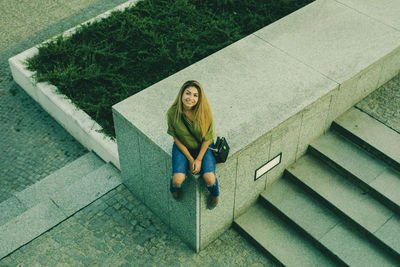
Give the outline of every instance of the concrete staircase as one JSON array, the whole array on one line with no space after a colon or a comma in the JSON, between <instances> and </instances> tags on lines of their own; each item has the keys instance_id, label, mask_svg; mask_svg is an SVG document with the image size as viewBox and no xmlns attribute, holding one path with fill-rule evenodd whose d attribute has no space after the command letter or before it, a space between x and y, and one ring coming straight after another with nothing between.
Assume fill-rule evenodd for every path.
<instances>
[{"instance_id":1,"label":"concrete staircase","mask_svg":"<svg viewBox=\"0 0 400 267\"><path fill-rule=\"evenodd\" d=\"M352 108L332 123L331 130L311 144L307 153L286 170L283 178L274 183L271 187L260 195L258 202L245 213L234 221L235 228L252 240L279 263L288 266L323 266L327 265L360 266L400 266L400 135L359 110Z\"/></svg>"},{"instance_id":2,"label":"concrete staircase","mask_svg":"<svg viewBox=\"0 0 400 267\"><path fill-rule=\"evenodd\" d=\"M0 259L1 259L32 240L55 226L94 201L109 191L121 184L120 172L110 164L103 161L94 154L90 152L38 182L22 191L5 201L0 203Z\"/></svg>"}]
</instances>

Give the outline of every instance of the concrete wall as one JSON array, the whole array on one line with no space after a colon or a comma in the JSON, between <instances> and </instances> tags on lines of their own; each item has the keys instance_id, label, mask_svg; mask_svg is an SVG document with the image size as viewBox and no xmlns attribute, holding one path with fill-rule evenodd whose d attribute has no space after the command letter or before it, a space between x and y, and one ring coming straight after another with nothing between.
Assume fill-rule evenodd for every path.
<instances>
[{"instance_id":1,"label":"concrete wall","mask_svg":"<svg viewBox=\"0 0 400 267\"><path fill-rule=\"evenodd\" d=\"M391 8L384 7L379 11L388 13L383 22L374 9L357 10L360 1L334 1L322 0L315 2L227 47L119 103L113 107L122 174L125 184L149 207L156 213L188 244L197 251L204 248L229 226L234 218L238 217L257 199L258 195L281 176L285 168L304 154L309 144L326 130L333 119L399 72L400 66L400 23L392 11L395 7L400 11L400 2L386 1ZM167 135L166 113L182 84L189 79L198 80L204 87L213 110L217 135L226 136L232 149L227 163L217 165L217 174L220 184L221 199L217 208L211 211L206 209L208 193L202 180L188 179L183 187L184 197L178 202L174 201L167 190L171 176L171 154L172 138ZM255 181L254 171L280 153L282 153L282 163ZM375 1L367 0L365 4L375 5Z\"/></svg>"}]
</instances>

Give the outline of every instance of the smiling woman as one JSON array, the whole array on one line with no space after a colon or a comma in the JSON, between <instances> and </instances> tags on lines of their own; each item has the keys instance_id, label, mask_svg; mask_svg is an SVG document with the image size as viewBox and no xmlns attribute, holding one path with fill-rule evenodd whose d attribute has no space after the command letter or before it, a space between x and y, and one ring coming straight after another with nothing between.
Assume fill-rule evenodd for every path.
<instances>
[{"instance_id":1,"label":"smiling woman","mask_svg":"<svg viewBox=\"0 0 400 267\"><path fill-rule=\"evenodd\" d=\"M212 112L202 87L197 81L187 81L182 86L175 101L167 112L168 128L167 133L173 137L174 141L172 149L172 176L170 184L170 190L174 199L179 199L183 182L186 178L186 174L188 170L194 174L201 173L207 188L210 192L209 209L215 208L218 203L219 195L218 181L215 175L216 165L216 160L210 148L213 148L214 129Z\"/></svg>"}]
</instances>

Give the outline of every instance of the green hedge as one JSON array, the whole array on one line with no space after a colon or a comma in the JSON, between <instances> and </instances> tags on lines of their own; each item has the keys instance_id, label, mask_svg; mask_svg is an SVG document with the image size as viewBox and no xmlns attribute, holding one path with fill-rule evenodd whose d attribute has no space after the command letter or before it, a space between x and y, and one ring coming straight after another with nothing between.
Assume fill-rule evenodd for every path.
<instances>
[{"instance_id":1,"label":"green hedge","mask_svg":"<svg viewBox=\"0 0 400 267\"><path fill-rule=\"evenodd\" d=\"M103 127L104 133L111 137L115 137L111 106L238 40L313 1L311 0L209 0L142 0L137 5L122 11L114 12L108 18L82 27L69 38L58 37L55 41L42 45L37 55L27 61L28 70L36 71L34 78L39 82L46 81L56 86L60 92L68 96L76 105L87 113Z\"/></svg>"}]
</instances>

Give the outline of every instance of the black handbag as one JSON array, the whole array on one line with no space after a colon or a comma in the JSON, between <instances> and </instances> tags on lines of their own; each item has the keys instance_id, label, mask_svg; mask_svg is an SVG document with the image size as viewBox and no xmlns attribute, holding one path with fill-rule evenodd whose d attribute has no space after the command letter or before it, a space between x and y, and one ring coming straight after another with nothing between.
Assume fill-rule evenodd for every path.
<instances>
[{"instance_id":1,"label":"black handbag","mask_svg":"<svg viewBox=\"0 0 400 267\"><path fill-rule=\"evenodd\" d=\"M214 148L207 148L213 151L212 152L215 158L217 163L224 163L227 159L229 152L230 147L229 146L227 142L225 137L217 137L217 140L215 144L214 143ZM187 124L185 120L182 115L182 120L184 123L187 129L190 133L196 140L200 145L202 144L191 131Z\"/></svg>"},{"instance_id":2,"label":"black handbag","mask_svg":"<svg viewBox=\"0 0 400 267\"><path fill-rule=\"evenodd\" d=\"M214 143L214 148L211 149L215 157L217 163L224 163L227 159L229 152L230 147L229 146L227 142L225 137L217 137L217 140L215 144Z\"/></svg>"}]
</instances>

